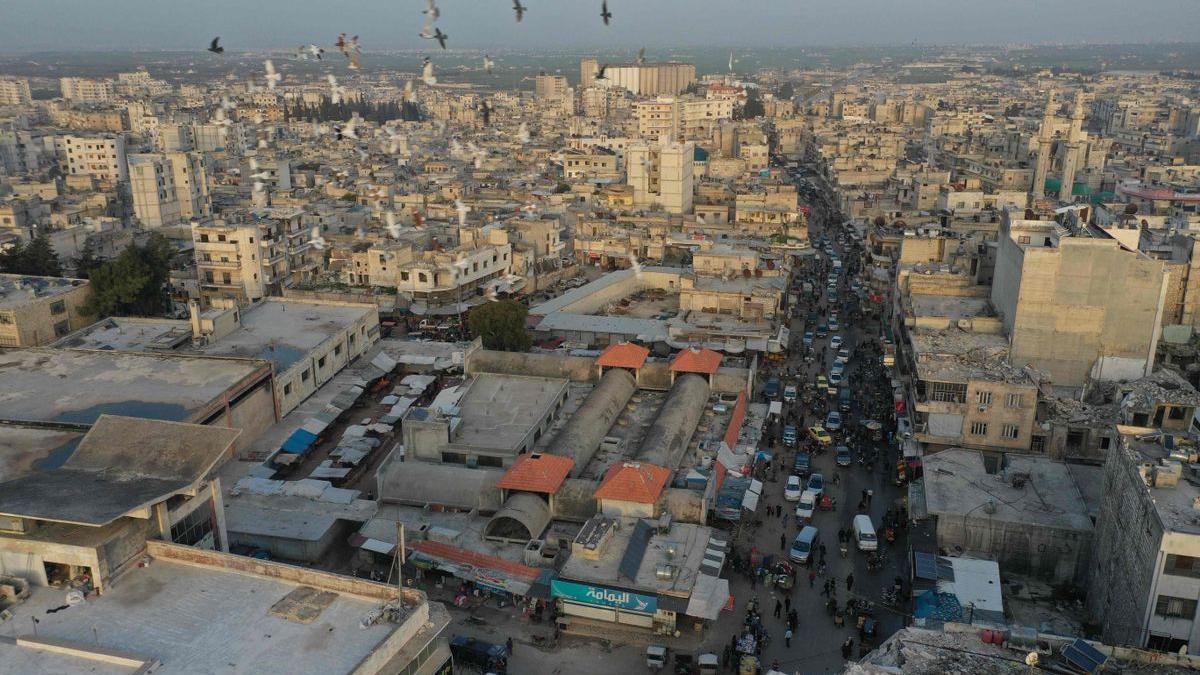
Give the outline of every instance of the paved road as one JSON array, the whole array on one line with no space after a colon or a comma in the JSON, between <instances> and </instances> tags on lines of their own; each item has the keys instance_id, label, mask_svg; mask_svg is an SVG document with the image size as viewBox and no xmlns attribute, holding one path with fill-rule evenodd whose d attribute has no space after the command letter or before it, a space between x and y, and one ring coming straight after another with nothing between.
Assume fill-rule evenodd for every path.
<instances>
[{"instance_id":1,"label":"paved road","mask_svg":"<svg viewBox=\"0 0 1200 675\"><path fill-rule=\"evenodd\" d=\"M846 575L853 574L852 595L876 602L881 632L875 643L905 625L901 610L889 611L878 603L884 586L891 586L896 575L907 579L903 533L888 549L883 571L868 571L865 555L852 550L845 560L838 553L837 529L849 526L865 489L875 493L867 510L876 526L901 493L891 480L894 461L877 462L872 472L857 462L846 468L837 468L832 448L813 458L813 471L823 473L838 507L832 512L819 512L813 519L826 546L826 578L818 576L810 589L807 570L801 570L798 585L787 595L798 612L798 627L788 647L785 643L786 609L778 620L773 615L776 601L785 599L781 592L758 585L754 589L746 576L732 572L731 590L736 599L734 611L722 614L708 642L710 650L720 654L734 633L740 631L749 600L757 598L770 640L761 657L765 666L777 661L784 672L838 672L845 666L840 647L847 636L854 639L853 657L859 656L859 633L850 625L839 629L826 611L822 587L827 577L837 580L837 599L843 605L848 597ZM792 514L785 519L764 516L753 537L739 541L742 550L754 545L765 554L785 555L780 544L788 546L799 529ZM831 336L815 341L814 351L819 356L806 363L801 349L793 349L785 367L801 374L794 377L801 385L829 372L836 354L830 349L820 358L821 349L828 346ZM884 392L891 390L885 378L870 379L860 375L849 382L856 397L847 424L855 427L865 412L867 392L873 387ZM841 335L850 349L878 338L878 321L848 325L843 311ZM760 515L781 504L786 515L792 512L794 504L783 500L783 489L787 476L786 469L766 485ZM805 317L815 306L823 322L828 320L829 307L803 300L792 325L797 342L808 327L803 325ZM811 237L814 242L823 234L837 235L827 208L816 208L811 223ZM797 417L803 416L803 428L824 418L824 412L800 401L791 408ZM785 468L790 468L794 454L779 444L775 449ZM847 297L849 278L844 272L839 281L839 298ZM822 251L815 262L820 269L829 269L827 257ZM815 274L817 289L824 290L826 271ZM876 443L882 458L890 457L885 442ZM841 259L848 265L849 257L835 244ZM856 356L851 362L852 367L867 356ZM760 374L760 385L770 375L765 371ZM829 485L835 475L839 477L839 485ZM778 435L782 424L771 430Z\"/></svg>"}]
</instances>

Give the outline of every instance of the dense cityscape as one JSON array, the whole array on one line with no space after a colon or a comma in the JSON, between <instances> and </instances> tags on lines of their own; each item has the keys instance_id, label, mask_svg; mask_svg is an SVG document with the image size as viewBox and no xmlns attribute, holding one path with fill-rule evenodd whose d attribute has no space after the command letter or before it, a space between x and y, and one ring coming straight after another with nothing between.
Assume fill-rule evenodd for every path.
<instances>
[{"instance_id":1,"label":"dense cityscape","mask_svg":"<svg viewBox=\"0 0 1200 675\"><path fill-rule=\"evenodd\" d=\"M477 48L449 20L452 8L410 2L422 49L379 49L339 29L289 48L249 47L215 36L176 51L14 51L0 54L0 673L598 674L603 673L1192 673L1200 667L1200 46L1194 44L797 46L612 46L597 49ZM588 2L590 27L620 36L623 5ZM504 19L519 28L545 8L514 0Z\"/></svg>"}]
</instances>

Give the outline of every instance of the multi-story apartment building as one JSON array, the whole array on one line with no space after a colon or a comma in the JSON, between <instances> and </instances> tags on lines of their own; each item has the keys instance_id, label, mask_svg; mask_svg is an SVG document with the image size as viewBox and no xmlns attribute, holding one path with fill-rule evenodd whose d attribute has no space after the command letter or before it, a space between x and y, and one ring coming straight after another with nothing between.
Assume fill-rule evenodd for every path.
<instances>
[{"instance_id":1,"label":"multi-story apartment building","mask_svg":"<svg viewBox=\"0 0 1200 675\"><path fill-rule=\"evenodd\" d=\"M172 152L159 155L134 155L129 158L130 180L135 212L144 227L159 227L211 215L212 211L207 174L203 156L197 153Z\"/></svg>"},{"instance_id":2,"label":"multi-story apartment building","mask_svg":"<svg viewBox=\"0 0 1200 675\"><path fill-rule=\"evenodd\" d=\"M1168 280L1163 263L1124 246L1110 234L1094 226L1074 225L1069 228L1051 221L1013 220L1006 211L1002 219L991 301L1001 319L1011 345L1011 362L1018 367L1028 364L1047 374L1056 386L1081 387L1089 377L1100 380L1134 380L1151 372L1160 332Z\"/></svg>"},{"instance_id":3,"label":"multi-story apartment building","mask_svg":"<svg viewBox=\"0 0 1200 675\"><path fill-rule=\"evenodd\" d=\"M535 77L535 94L538 99L556 99L566 94L569 90L568 82L566 76L550 75L541 74Z\"/></svg>"},{"instance_id":4,"label":"multi-story apartment building","mask_svg":"<svg viewBox=\"0 0 1200 675\"><path fill-rule=\"evenodd\" d=\"M653 100L634 103L634 114L637 122L638 136L648 140L657 140L663 137L675 140L681 139L695 139L705 137L721 122L732 119L735 100L727 97L711 98L660 96Z\"/></svg>"},{"instance_id":5,"label":"multi-story apartment building","mask_svg":"<svg viewBox=\"0 0 1200 675\"><path fill-rule=\"evenodd\" d=\"M2 274L0 278L0 347L34 347L48 344L91 323L91 319L81 311L90 296L90 287L87 280L49 277Z\"/></svg>"},{"instance_id":6,"label":"multi-story apartment building","mask_svg":"<svg viewBox=\"0 0 1200 675\"><path fill-rule=\"evenodd\" d=\"M1105 643L1124 644L1170 652L1185 650L1192 655L1200 654L1200 476L1195 470L1197 458L1195 446L1167 447L1167 436L1150 427L1118 426L1119 441L1111 445L1104 467L1102 501L1096 524L1094 565L1086 597L1088 609L1097 620Z\"/></svg>"},{"instance_id":7,"label":"multi-story apartment building","mask_svg":"<svg viewBox=\"0 0 1200 675\"><path fill-rule=\"evenodd\" d=\"M60 79L61 94L64 99L77 103L106 103L112 101L115 95L113 82L109 80L97 80L82 78L65 77Z\"/></svg>"},{"instance_id":8,"label":"multi-story apartment building","mask_svg":"<svg viewBox=\"0 0 1200 675\"><path fill-rule=\"evenodd\" d=\"M627 183L633 188L635 206L656 206L670 213L679 214L691 214L693 203L693 166L695 146L692 142L680 143L669 142L652 144L641 143L628 146L626 153Z\"/></svg>"},{"instance_id":9,"label":"multi-story apartment building","mask_svg":"<svg viewBox=\"0 0 1200 675\"><path fill-rule=\"evenodd\" d=\"M72 175L90 175L98 179L113 182L129 180L125 138L123 134L108 134L97 136L64 136L61 143L65 153L67 172Z\"/></svg>"},{"instance_id":10,"label":"multi-story apartment building","mask_svg":"<svg viewBox=\"0 0 1200 675\"><path fill-rule=\"evenodd\" d=\"M316 268L309 255L311 230L300 223L303 213L300 209L272 208L251 213L249 222L234 223L207 221L194 224L192 230L201 302L206 305L214 298L234 299L243 306L270 295L278 295L283 288L311 276Z\"/></svg>"},{"instance_id":11,"label":"multi-story apartment building","mask_svg":"<svg viewBox=\"0 0 1200 675\"><path fill-rule=\"evenodd\" d=\"M620 178L617 154L606 148L597 146L589 150L579 149L568 149L563 152L563 165L564 177L570 180L581 179L595 179L612 181Z\"/></svg>"},{"instance_id":12,"label":"multi-story apartment building","mask_svg":"<svg viewBox=\"0 0 1200 675\"><path fill-rule=\"evenodd\" d=\"M0 105L22 105L29 104L32 100L29 84L27 79L19 78L2 78L0 81Z\"/></svg>"}]
</instances>

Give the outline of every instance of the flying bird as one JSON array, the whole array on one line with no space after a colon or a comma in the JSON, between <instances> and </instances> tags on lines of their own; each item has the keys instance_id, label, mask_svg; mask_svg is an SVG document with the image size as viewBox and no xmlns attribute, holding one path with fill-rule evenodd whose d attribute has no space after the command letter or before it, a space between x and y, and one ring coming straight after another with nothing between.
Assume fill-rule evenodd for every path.
<instances>
[{"instance_id":1,"label":"flying bird","mask_svg":"<svg viewBox=\"0 0 1200 675\"><path fill-rule=\"evenodd\" d=\"M481 104L480 109L482 116L482 120L484 127L490 124L491 107L486 101L482 101Z\"/></svg>"},{"instance_id":2,"label":"flying bird","mask_svg":"<svg viewBox=\"0 0 1200 675\"><path fill-rule=\"evenodd\" d=\"M403 93L405 103L413 103L415 100L415 94L412 80L406 80Z\"/></svg>"},{"instance_id":3,"label":"flying bird","mask_svg":"<svg viewBox=\"0 0 1200 675\"><path fill-rule=\"evenodd\" d=\"M344 87L339 85L334 75L330 74L326 76L331 88L331 102L336 105L341 103L345 92Z\"/></svg>"},{"instance_id":4,"label":"flying bird","mask_svg":"<svg viewBox=\"0 0 1200 675\"><path fill-rule=\"evenodd\" d=\"M430 21L436 21L440 16L440 10L436 5L435 0L427 0L426 9L421 12L426 15Z\"/></svg>"},{"instance_id":5,"label":"flying bird","mask_svg":"<svg viewBox=\"0 0 1200 675\"><path fill-rule=\"evenodd\" d=\"M637 279L642 279L642 265L634 253L630 252L628 256L629 258L631 268L634 272Z\"/></svg>"},{"instance_id":6,"label":"flying bird","mask_svg":"<svg viewBox=\"0 0 1200 675\"><path fill-rule=\"evenodd\" d=\"M316 226L311 229L310 245L318 250L322 250L327 246L327 242L321 235L321 231L319 226Z\"/></svg>"},{"instance_id":7,"label":"flying bird","mask_svg":"<svg viewBox=\"0 0 1200 675\"><path fill-rule=\"evenodd\" d=\"M602 10L600 14L604 24L607 26L612 18L612 13L608 9L606 0L602 0Z\"/></svg>"},{"instance_id":8,"label":"flying bird","mask_svg":"<svg viewBox=\"0 0 1200 675\"><path fill-rule=\"evenodd\" d=\"M525 6L521 5L520 0L513 0L513 9L515 14L516 20L518 23L522 21L525 12L527 8Z\"/></svg>"},{"instance_id":9,"label":"flying bird","mask_svg":"<svg viewBox=\"0 0 1200 675\"><path fill-rule=\"evenodd\" d=\"M271 60L265 60L264 65L266 72L266 80L268 89L273 91L276 87L277 84L282 78L281 74L276 71Z\"/></svg>"},{"instance_id":10,"label":"flying bird","mask_svg":"<svg viewBox=\"0 0 1200 675\"><path fill-rule=\"evenodd\" d=\"M427 20L424 24L421 31L418 36L423 39L434 39L433 26L431 22Z\"/></svg>"},{"instance_id":11,"label":"flying bird","mask_svg":"<svg viewBox=\"0 0 1200 675\"><path fill-rule=\"evenodd\" d=\"M315 44L308 44L310 45L300 47L298 50L298 56L306 60L313 56L318 60L322 60L325 49Z\"/></svg>"},{"instance_id":12,"label":"flying bird","mask_svg":"<svg viewBox=\"0 0 1200 675\"><path fill-rule=\"evenodd\" d=\"M639 49L638 55L636 61L637 64L640 65L645 63L645 47Z\"/></svg>"},{"instance_id":13,"label":"flying bird","mask_svg":"<svg viewBox=\"0 0 1200 675\"><path fill-rule=\"evenodd\" d=\"M455 205L458 217L460 227L465 227L467 215L471 209L459 200L455 200Z\"/></svg>"},{"instance_id":14,"label":"flying bird","mask_svg":"<svg viewBox=\"0 0 1200 675\"><path fill-rule=\"evenodd\" d=\"M486 72L490 74L493 70L495 64L493 60L489 55L485 54L483 61L483 67Z\"/></svg>"},{"instance_id":15,"label":"flying bird","mask_svg":"<svg viewBox=\"0 0 1200 675\"><path fill-rule=\"evenodd\" d=\"M446 40L448 37L448 35L442 32L439 27L435 29L434 37L438 42L442 49L446 49Z\"/></svg>"},{"instance_id":16,"label":"flying bird","mask_svg":"<svg viewBox=\"0 0 1200 675\"><path fill-rule=\"evenodd\" d=\"M523 121L519 127L517 134L518 140L523 144L529 143L531 136L527 126Z\"/></svg>"},{"instance_id":17,"label":"flying bird","mask_svg":"<svg viewBox=\"0 0 1200 675\"><path fill-rule=\"evenodd\" d=\"M210 45L206 50L216 54L222 54L224 51L224 47L219 45L220 36L213 38L213 39Z\"/></svg>"},{"instance_id":18,"label":"flying bird","mask_svg":"<svg viewBox=\"0 0 1200 675\"><path fill-rule=\"evenodd\" d=\"M402 228L397 222L395 213L391 211L387 211L385 214L387 224L386 228L389 234L392 238L399 239Z\"/></svg>"},{"instance_id":19,"label":"flying bird","mask_svg":"<svg viewBox=\"0 0 1200 675\"><path fill-rule=\"evenodd\" d=\"M338 38L335 44L344 56L349 57L352 51L357 53L361 51L359 44L359 36L356 35L348 39L345 33L341 33Z\"/></svg>"},{"instance_id":20,"label":"flying bird","mask_svg":"<svg viewBox=\"0 0 1200 675\"><path fill-rule=\"evenodd\" d=\"M351 70L359 70L361 67L361 62L359 54L355 53L351 53L349 57L350 61L348 68Z\"/></svg>"},{"instance_id":21,"label":"flying bird","mask_svg":"<svg viewBox=\"0 0 1200 675\"><path fill-rule=\"evenodd\" d=\"M434 74L434 67L432 61L427 57L425 57L423 62L422 77L422 81L427 85L434 85L437 83L437 79Z\"/></svg>"},{"instance_id":22,"label":"flying bird","mask_svg":"<svg viewBox=\"0 0 1200 675\"><path fill-rule=\"evenodd\" d=\"M598 69L595 79L599 80L604 78L607 67L607 64L601 64Z\"/></svg>"}]
</instances>

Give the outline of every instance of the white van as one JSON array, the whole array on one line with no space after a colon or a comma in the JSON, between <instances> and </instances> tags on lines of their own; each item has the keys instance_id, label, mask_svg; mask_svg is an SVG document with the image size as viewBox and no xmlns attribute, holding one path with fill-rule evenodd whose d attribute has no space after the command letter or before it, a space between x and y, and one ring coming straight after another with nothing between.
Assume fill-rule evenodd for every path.
<instances>
[{"instance_id":1,"label":"white van","mask_svg":"<svg viewBox=\"0 0 1200 675\"><path fill-rule=\"evenodd\" d=\"M857 547L860 551L874 551L878 550L878 541L875 529L871 521L870 517L864 514L859 514L853 520L853 530Z\"/></svg>"}]
</instances>

